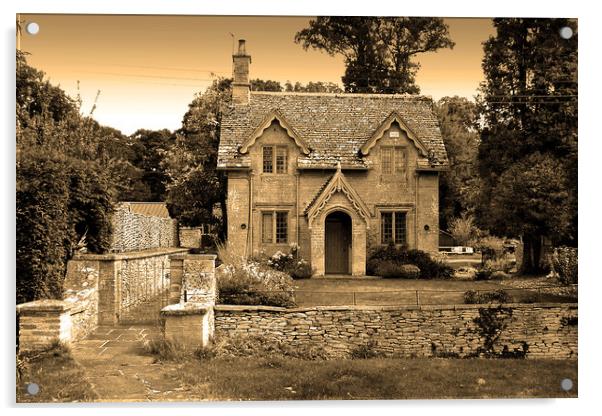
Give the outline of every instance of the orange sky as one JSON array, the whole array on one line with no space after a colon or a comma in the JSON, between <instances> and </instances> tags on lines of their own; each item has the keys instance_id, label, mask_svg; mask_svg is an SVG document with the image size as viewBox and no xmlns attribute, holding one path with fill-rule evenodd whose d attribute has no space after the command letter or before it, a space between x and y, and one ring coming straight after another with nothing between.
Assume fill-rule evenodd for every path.
<instances>
[{"instance_id":1,"label":"orange sky","mask_svg":"<svg viewBox=\"0 0 602 416\"><path fill-rule=\"evenodd\" d=\"M315 50L305 51L293 41L296 32L307 26L310 17L211 16L60 15L43 15L23 14L21 21L38 23L41 31L35 36L24 33L21 39L21 49L29 53L28 62L46 73L51 82L58 84L72 96L76 96L78 79L85 112L91 107L97 90L102 90L94 116L100 123L118 128L128 135L139 128L157 129L162 128L177 129L194 93L205 89L214 76L230 76L233 37L247 39L247 51L252 56L251 77L285 82L332 81L340 84L344 69L343 60ZM416 77L422 93L437 99L447 95L473 96L483 77L481 68L482 42L494 32L490 19L472 19L451 18L445 19L456 48L421 55L418 59L422 66Z\"/></svg>"}]
</instances>

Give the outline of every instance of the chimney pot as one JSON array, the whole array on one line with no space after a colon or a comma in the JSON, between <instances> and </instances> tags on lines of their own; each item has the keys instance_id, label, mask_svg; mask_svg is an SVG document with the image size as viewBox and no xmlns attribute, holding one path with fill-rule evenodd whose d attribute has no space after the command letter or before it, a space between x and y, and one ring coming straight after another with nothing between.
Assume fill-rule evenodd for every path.
<instances>
[{"instance_id":1,"label":"chimney pot","mask_svg":"<svg viewBox=\"0 0 602 416\"><path fill-rule=\"evenodd\" d=\"M246 55L246 41L243 39L239 39L238 50L238 55Z\"/></svg>"}]
</instances>

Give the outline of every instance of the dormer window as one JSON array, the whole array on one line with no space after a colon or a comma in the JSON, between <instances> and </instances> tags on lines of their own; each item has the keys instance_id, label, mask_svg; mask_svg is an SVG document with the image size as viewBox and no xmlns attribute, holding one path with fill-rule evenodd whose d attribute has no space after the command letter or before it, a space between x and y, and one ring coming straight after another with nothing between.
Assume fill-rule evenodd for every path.
<instances>
[{"instance_id":1,"label":"dormer window","mask_svg":"<svg viewBox=\"0 0 602 416\"><path fill-rule=\"evenodd\" d=\"M287 173L288 157L288 150L286 146L263 146L263 173L272 173L283 174Z\"/></svg>"}]
</instances>

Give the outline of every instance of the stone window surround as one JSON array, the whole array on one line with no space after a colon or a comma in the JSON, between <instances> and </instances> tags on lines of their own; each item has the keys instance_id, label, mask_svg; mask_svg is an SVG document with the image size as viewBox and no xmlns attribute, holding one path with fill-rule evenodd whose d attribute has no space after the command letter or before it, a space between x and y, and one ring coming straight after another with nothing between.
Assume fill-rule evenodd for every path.
<instances>
[{"instance_id":1,"label":"stone window surround","mask_svg":"<svg viewBox=\"0 0 602 416\"><path fill-rule=\"evenodd\" d=\"M408 223L414 207L404 206L388 206L386 207L377 207L376 212L377 210L378 232L378 244L382 246L383 245L388 245L388 243L383 242L382 229L382 213L390 213L401 212L405 214L405 222L406 220L405 229L406 234L405 239L405 244L397 244L395 246L408 245L408 232L409 228ZM395 228L393 223L391 227Z\"/></svg>"},{"instance_id":2,"label":"stone window surround","mask_svg":"<svg viewBox=\"0 0 602 416\"><path fill-rule=\"evenodd\" d=\"M262 147L262 159L261 174L266 175L280 175L287 174L289 170L288 146L285 145L267 144ZM267 148L271 148L271 171L265 171L266 161L266 156L265 152ZM284 150L284 162L283 171L279 169L278 160L279 156L281 156Z\"/></svg>"},{"instance_id":3,"label":"stone window surround","mask_svg":"<svg viewBox=\"0 0 602 416\"><path fill-rule=\"evenodd\" d=\"M290 223L291 219L291 209L289 209L278 207L272 208L260 208L260 220L261 240L261 244L266 245L280 245L284 246L289 244L290 238L290 231L291 227ZM277 242L276 238L277 228L277 217L276 213L286 213L286 242ZM264 228L263 225L264 215L267 214L271 214L272 227L271 228L272 237L271 241L265 241L263 232Z\"/></svg>"}]
</instances>

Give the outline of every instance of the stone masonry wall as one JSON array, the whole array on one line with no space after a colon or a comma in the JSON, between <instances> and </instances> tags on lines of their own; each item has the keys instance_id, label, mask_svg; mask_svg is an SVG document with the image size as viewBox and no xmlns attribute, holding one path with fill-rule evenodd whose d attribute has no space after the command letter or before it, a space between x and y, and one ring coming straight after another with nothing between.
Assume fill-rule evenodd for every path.
<instances>
[{"instance_id":1,"label":"stone masonry wall","mask_svg":"<svg viewBox=\"0 0 602 416\"><path fill-rule=\"evenodd\" d=\"M260 335L293 345L300 346L314 344L323 348L332 355L346 355L355 348L365 346L372 341L374 349L387 355L414 356L430 356L449 353L465 356L474 352L483 345L483 339L475 322L485 305L467 305L419 307L322 307L287 309L274 307L217 305L215 309L215 338L237 335ZM496 351L501 351L505 345L511 351L522 348L523 342L528 344L528 357L564 358L577 356L577 304L513 304L503 306L511 309L511 317L505 318L507 326L496 343Z\"/></svg>"},{"instance_id":2,"label":"stone masonry wall","mask_svg":"<svg viewBox=\"0 0 602 416\"><path fill-rule=\"evenodd\" d=\"M176 219L151 216L130 212L126 204L122 204L117 207L112 219L113 229L113 238L110 251L119 253L146 249L178 246L178 229Z\"/></svg>"}]
</instances>

